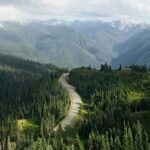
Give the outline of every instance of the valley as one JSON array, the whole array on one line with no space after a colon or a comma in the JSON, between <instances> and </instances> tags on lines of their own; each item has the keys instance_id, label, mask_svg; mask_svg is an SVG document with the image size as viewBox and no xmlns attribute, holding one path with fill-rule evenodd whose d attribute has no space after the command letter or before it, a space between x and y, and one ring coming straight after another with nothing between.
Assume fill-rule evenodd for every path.
<instances>
[{"instance_id":1,"label":"valley","mask_svg":"<svg viewBox=\"0 0 150 150\"><path fill-rule=\"evenodd\" d=\"M99 69L101 64L103 64L106 62L116 67L121 63L124 65L131 65L132 63L139 64L145 64L149 65L149 60L147 55L140 56L143 51L149 52L148 42L145 48L145 44L141 41L149 41L149 32L150 28L149 24L139 24L127 22L119 21L112 21L108 22L102 21L75 21L53 20L48 20L46 21L35 21L22 24L21 23L8 21L9 22L0 22L0 54L7 54L23 58L24 59L42 63L49 63L57 66L63 68L67 68L71 69L83 66L87 67L91 64L91 67ZM137 48L140 46L140 53ZM130 57L127 56L132 53ZM138 40L138 43L134 45ZM136 45L139 43L141 45Z\"/></svg>"},{"instance_id":2,"label":"valley","mask_svg":"<svg viewBox=\"0 0 150 150\"><path fill-rule=\"evenodd\" d=\"M0 28L0 150L96 150L150 150L150 61L149 52L150 26L147 24L137 24L118 21L107 22L103 21L87 21L83 22L77 21L70 22L54 20L49 20L45 21L35 21L22 24L15 22L3 22Z\"/></svg>"},{"instance_id":3,"label":"valley","mask_svg":"<svg viewBox=\"0 0 150 150\"><path fill-rule=\"evenodd\" d=\"M150 0L0 0L0 150L150 150Z\"/></svg>"}]
</instances>

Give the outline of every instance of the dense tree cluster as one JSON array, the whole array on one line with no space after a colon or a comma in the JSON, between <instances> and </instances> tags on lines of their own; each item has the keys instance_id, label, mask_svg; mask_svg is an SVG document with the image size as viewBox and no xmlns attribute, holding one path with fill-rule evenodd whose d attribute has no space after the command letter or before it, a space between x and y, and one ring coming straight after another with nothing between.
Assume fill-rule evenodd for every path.
<instances>
[{"instance_id":1,"label":"dense tree cluster","mask_svg":"<svg viewBox=\"0 0 150 150\"><path fill-rule=\"evenodd\" d=\"M124 68L120 65L119 70L112 70L110 66L106 64L102 65L100 70L92 69L91 67L85 68L84 67L72 70L70 74L69 82L75 86L82 97L84 103L86 103L85 107L87 114L81 127L76 132L76 137L71 137L72 141L69 140L67 132L62 131L61 126L59 132L54 132L53 129L58 122L62 119L69 106L69 98L67 94L57 82L59 77L63 71L51 65L42 65L40 64L22 60L14 57L0 55L0 150L67 150L67 149L74 150L150 150L150 127L146 128L142 120L135 119L136 114L143 114L150 111L150 74L147 68L145 72L145 67L133 66L129 68ZM34 123L32 128L28 127L24 129L20 129L20 126L23 126L23 121L21 121L19 126L18 120L33 120Z\"/></svg>"},{"instance_id":2,"label":"dense tree cluster","mask_svg":"<svg viewBox=\"0 0 150 150\"><path fill-rule=\"evenodd\" d=\"M106 63L104 64L102 64L101 67L101 71L106 71L107 72L111 71L111 66Z\"/></svg>"},{"instance_id":3,"label":"dense tree cluster","mask_svg":"<svg viewBox=\"0 0 150 150\"><path fill-rule=\"evenodd\" d=\"M136 112L150 111L150 74L140 69L122 69L122 67L117 71L113 71L109 70L106 64L101 71L93 69L85 68L81 68L73 70L70 74L70 82L77 87L77 91L81 94L84 100L88 105L88 115L83 124L79 132L80 141L85 149L98 150L100 149L105 150L150 150L150 127L148 130L144 129L144 125L137 121L133 121L132 116ZM129 98L129 92L135 91L138 93L144 93L144 97L142 97L133 101Z\"/></svg>"},{"instance_id":4,"label":"dense tree cluster","mask_svg":"<svg viewBox=\"0 0 150 150\"><path fill-rule=\"evenodd\" d=\"M132 65L128 68L134 69L132 70L143 72L147 72L149 70L147 66L145 65L133 65L135 64Z\"/></svg>"},{"instance_id":5,"label":"dense tree cluster","mask_svg":"<svg viewBox=\"0 0 150 150\"><path fill-rule=\"evenodd\" d=\"M57 81L60 76L62 71L53 66L49 65L43 65L23 60L9 56L0 56L0 116L0 149L9 150L12 145L18 149L22 149L23 145L28 145L32 140L37 138L37 136L41 136L48 137L53 128L64 115L68 108L69 103L69 99L67 94L58 83ZM27 128L25 132L21 132L18 128L18 120L22 119L27 119L34 120L38 127L34 133L33 130L28 129Z\"/></svg>"},{"instance_id":6,"label":"dense tree cluster","mask_svg":"<svg viewBox=\"0 0 150 150\"><path fill-rule=\"evenodd\" d=\"M150 94L150 76L149 72L137 71L129 69L122 69L122 67L116 71L111 71L107 65L101 70L90 69L92 67L84 68L84 67L71 71L70 76L70 83L76 86L78 91L81 95L83 99L86 104L86 109L88 114L84 121L75 138L74 137L74 142L68 145L66 139L66 135L60 135L46 140L40 139L32 144L34 146L33 150L38 149L47 150L45 149L55 150L59 149L61 150L65 150L69 149L74 150L150 150L150 128L145 129L142 120L133 120L133 113L148 112L150 109ZM135 91L138 93L143 92L145 96L133 101L130 99L129 94L131 91Z\"/></svg>"}]
</instances>

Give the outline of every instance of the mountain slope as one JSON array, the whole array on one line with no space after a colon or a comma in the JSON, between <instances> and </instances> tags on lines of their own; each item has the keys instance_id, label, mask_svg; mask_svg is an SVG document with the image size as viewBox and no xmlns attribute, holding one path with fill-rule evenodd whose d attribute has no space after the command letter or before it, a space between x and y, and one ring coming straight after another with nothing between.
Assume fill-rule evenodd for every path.
<instances>
[{"instance_id":1,"label":"mountain slope","mask_svg":"<svg viewBox=\"0 0 150 150\"><path fill-rule=\"evenodd\" d=\"M92 39L97 43L95 44L100 45L101 49L107 53L107 58L108 62L111 61L112 58L116 57L117 54L121 52L119 51L117 51L115 47L117 45L125 41L134 35L142 31L143 29L148 27L146 25L129 23L118 21L110 22L94 21L90 21L82 22L76 21L71 24L71 27L87 36L88 38Z\"/></svg>"},{"instance_id":2,"label":"mountain slope","mask_svg":"<svg viewBox=\"0 0 150 150\"><path fill-rule=\"evenodd\" d=\"M145 30L142 32L137 34L131 38L127 40L127 41L119 45L118 44L118 49L120 49L120 50L125 52L123 53L117 58L112 61L113 66L118 66L118 64L122 64L123 66L127 65L136 64L145 64L149 66L150 66L150 34L150 30Z\"/></svg>"},{"instance_id":3,"label":"mountain slope","mask_svg":"<svg viewBox=\"0 0 150 150\"><path fill-rule=\"evenodd\" d=\"M39 23L33 23L22 25L16 23L12 23L8 22L9 23L4 23L4 27L0 29L0 49L1 53L7 54L11 54L13 55L22 57L26 59L30 59L46 63L51 63L57 65L57 66L73 68L74 67L78 67L83 65L88 66L89 64L94 67L98 67L100 63L107 61L107 56L104 51L101 50L101 47L97 46L96 43L82 34L66 26L60 25L62 26L57 26L47 25Z\"/></svg>"},{"instance_id":4,"label":"mountain slope","mask_svg":"<svg viewBox=\"0 0 150 150\"><path fill-rule=\"evenodd\" d=\"M77 21L70 22L58 20L54 20L42 21L35 21L27 23L22 24L14 22L0 22L0 53L13 55L38 62L45 63L50 63L56 65L60 67L64 67L73 68L83 66L87 66L91 65L93 67L99 68L100 64L105 62L109 63L119 54L123 52L116 49L116 45L117 45L126 40L137 33L143 30L146 26L139 25L121 22L113 22L91 21L87 21L83 22Z\"/></svg>"}]
</instances>

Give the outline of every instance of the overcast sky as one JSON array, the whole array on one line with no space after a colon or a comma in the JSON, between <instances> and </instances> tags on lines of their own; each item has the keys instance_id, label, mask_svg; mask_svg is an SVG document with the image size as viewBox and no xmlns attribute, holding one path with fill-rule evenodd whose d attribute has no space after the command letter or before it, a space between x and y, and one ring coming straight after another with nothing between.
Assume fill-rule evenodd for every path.
<instances>
[{"instance_id":1,"label":"overcast sky","mask_svg":"<svg viewBox=\"0 0 150 150\"><path fill-rule=\"evenodd\" d=\"M58 19L70 19L68 20L78 19L82 20L83 19L97 19L101 18L108 19L122 19L129 20L133 21L133 20L149 22L150 20L150 0L0 0L0 20L13 20L22 21L38 19L44 20L49 19L55 18Z\"/></svg>"}]
</instances>

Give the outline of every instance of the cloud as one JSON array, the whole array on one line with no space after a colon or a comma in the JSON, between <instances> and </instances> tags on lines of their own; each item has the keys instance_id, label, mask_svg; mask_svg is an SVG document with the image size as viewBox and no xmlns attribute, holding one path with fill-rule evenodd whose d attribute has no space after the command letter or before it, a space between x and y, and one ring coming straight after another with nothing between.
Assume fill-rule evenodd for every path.
<instances>
[{"instance_id":1,"label":"cloud","mask_svg":"<svg viewBox=\"0 0 150 150\"><path fill-rule=\"evenodd\" d=\"M11 21L16 20L20 20L22 18L23 14L21 11L21 10L14 8L16 7L10 6L0 6L0 20L3 21L10 20Z\"/></svg>"},{"instance_id":2,"label":"cloud","mask_svg":"<svg viewBox=\"0 0 150 150\"><path fill-rule=\"evenodd\" d=\"M69 18L73 18L71 19L78 18L102 18L100 17L116 19L119 18L125 19L126 18L136 20L141 20L145 21L150 20L150 1L148 0L0 0L0 12L0 20L5 19L17 20L26 19L30 20L31 19L41 19L58 18L62 19ZM12 11L9 11L9 7L10 9Z\"/></svg>"}]
</instances>

